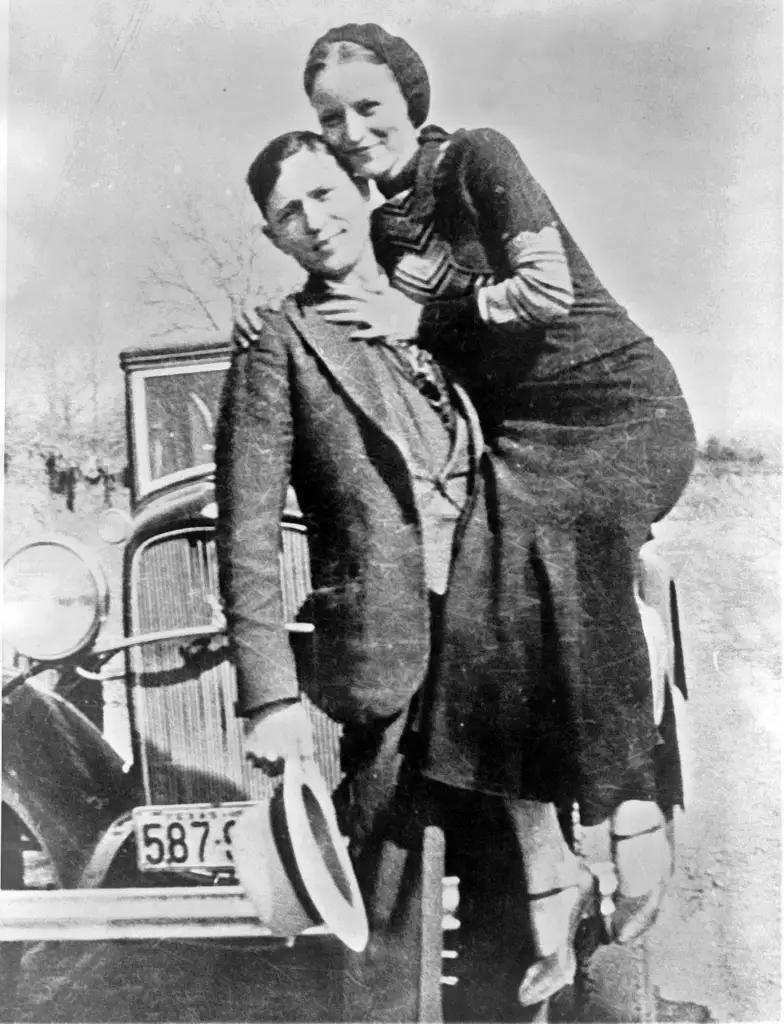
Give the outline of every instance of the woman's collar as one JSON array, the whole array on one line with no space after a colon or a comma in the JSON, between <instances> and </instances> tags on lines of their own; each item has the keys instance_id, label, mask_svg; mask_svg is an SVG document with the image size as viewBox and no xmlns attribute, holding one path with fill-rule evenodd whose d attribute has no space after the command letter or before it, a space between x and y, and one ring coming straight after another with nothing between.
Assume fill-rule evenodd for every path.
<instances>
[{"instance_id":1,"label":"woman's collar","mask_svg":"<svg viewBox=\"0 0 784 1024\"><path fill-rule=\"evenodd\" d=\"M384 199L388 199L413 187L416 180L416 173L421 157L421 144L413 156L396 175L386 180L377 180L376 184Z\"/></svg>"},{"instance_id":2,"label":"woman's collar","mask_svg":"<svg viewBox=\"0 0 784 1024\"><path fill-rule=\"evenodd\" d=\"M393 179L384 182L378 181L376 184L384 198L388 199L410 189L413 193L413 203L408 212L412 218L423 218L431 216L434 204L433 185L441 145L451 136L445 130L437 126L429 125L422 129L419 136L419 146L415 155Z\"/></svg>"}]
</instances>

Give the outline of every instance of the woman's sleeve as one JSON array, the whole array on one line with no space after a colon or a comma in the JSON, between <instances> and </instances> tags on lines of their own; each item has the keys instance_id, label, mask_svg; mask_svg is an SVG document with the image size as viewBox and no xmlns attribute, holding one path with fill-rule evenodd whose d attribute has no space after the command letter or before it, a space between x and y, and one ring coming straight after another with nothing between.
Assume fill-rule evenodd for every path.
<instances>
[{"instance_id":1,"label":"woman's sleeve","mask_svg":"<svg viewBox=\"0 0 784 1024\"><path fill-rule=\"evenodd\" d=\"M493 258L504 265L498 272L504 276L498 283L479 287L472 297L429 303L423 314L423 324L437 329L472 321L502 329L517 330L544 325L568 317L573 301L573 285L556 215L544 191L532 176L512 143L501 134L489 128L466 133L452 144L445 157L450 171L441 178L466 203Z\"/></svg>"},{"instance_id":2,"label":"woman's sleeve","mask_svg":"<svg viewBox=\"0 0 784 1024\"><path fill-rule=\"evenodd\" d=\"M235 350L225 384L216 440L216 496L219 512L216 534L220 572L220 584L232 653L238 676L238 712L242 715L272 703L296 699L298 687L295 665L284 620L279 562L280 524L290 477L293 442L293 425L287 349L281 336L286 327L281 317L271 314L264 318L264 328L250 346Z\"/></svg>"}]
</instances>

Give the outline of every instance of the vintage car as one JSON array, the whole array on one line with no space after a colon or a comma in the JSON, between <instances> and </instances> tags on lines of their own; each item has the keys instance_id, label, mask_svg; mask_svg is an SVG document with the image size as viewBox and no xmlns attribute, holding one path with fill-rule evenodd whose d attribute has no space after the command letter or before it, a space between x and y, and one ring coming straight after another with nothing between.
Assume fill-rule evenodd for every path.
<instances>
[{"instance_id":1,"label":"vintage car","mask_svg":"<svg viewBox=\"0 0 784 1024\"><path fill-rule=\"evenodd\" d=\"M225 339L123 352L131 485L130 516L111 509L102 532L105 538L124 545L121 603L124 637L112 642L101 639L110 601L106 577L92 552L63 537L43 537L10 554L5 567L5 640L15 647L17 667L4 670L2 729L2 890L0 894L0 958L3 995L10 1006L23 943L96 939L275 938L257 916L234 875L231 830L247 808L270 797L270 782L244 759L239 721L235 716L235 683L218 596L213 479L213 437L220 392L230 353ZM437 888L424 902L427 932L436 937L420 975L420 1020L440 1019L442 983L456 983L460 972L451 958L444 977L441 937L459 926L454 879L444 881L442 837L430 832L433 869L427 876ZM592 961L592 979L582 993L601 991L605 972L621 1019L654 1019L644 944L631 952L602 947ZM307 643L308 624L297 623L297 611L310 589L307 536L293 493L282 522L281 568L286 619L295 641ZM99 728L103 680L124 676L134 759L128 767ZM338 726L312 706L318 761L329 787L339 782ZM586 948L593 952L601 938L602 902L613 886L597 868L597 922ZM57 686L36 684L44 672L57 675ZM316 920L305 934L325 934L327 926Z\"/></svg>"}]
</instances>

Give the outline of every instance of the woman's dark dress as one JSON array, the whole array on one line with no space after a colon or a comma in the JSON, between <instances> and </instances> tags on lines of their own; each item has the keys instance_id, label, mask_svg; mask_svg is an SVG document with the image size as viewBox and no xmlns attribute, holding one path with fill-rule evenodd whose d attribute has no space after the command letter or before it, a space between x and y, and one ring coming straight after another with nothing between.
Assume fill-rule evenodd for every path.
<instances>
[{"instance_id":1,"label":"woman's dark dress","mask_svg":"<svg viewBox=\"0 0 784 1024\"><path fill-rule=\"evenodd\" d=\"M544 193L506 137L487 129L448 134L430 127L423 132L417 161L384 191L388 201L374 212L374 240L378 256L393 285L424 305L419 339L469 392L479 412L488 445L497 494L497 570L499 587L499 641L510 631L544 649L545 677L509 681L520 694L530 726L521 739L527 750L518 796L557 802L579 799L585 824L602 820L625 798L680 803L680 794L657 794L655 749L659 740L653 717L650 663L633 589L638 556L653 523L667 514L682 493L695 461L695 436L689 411L670 362L599 282ZM471 698L449 672L446 706L469 711Z\"/></svg>"}]
</instances>

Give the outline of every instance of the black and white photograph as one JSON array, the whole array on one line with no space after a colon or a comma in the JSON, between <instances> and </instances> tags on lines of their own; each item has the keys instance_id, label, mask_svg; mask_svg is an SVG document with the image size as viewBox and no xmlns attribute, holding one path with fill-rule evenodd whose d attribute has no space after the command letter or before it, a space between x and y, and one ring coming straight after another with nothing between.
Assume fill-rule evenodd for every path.
<instances>
[{"instance_id":1,"label":"black and white photograph","mask_svg":"<svg viewBox=\"0 0 784 1024\"><path fill-rule=\"evenodd\" d=\"M5 6L3 317L2 738L0 905L0 1021L93 1022L763 1022L781 1019L782 8L775 0L222 0L10 0Z\"/></svg>"}]
</instances>

